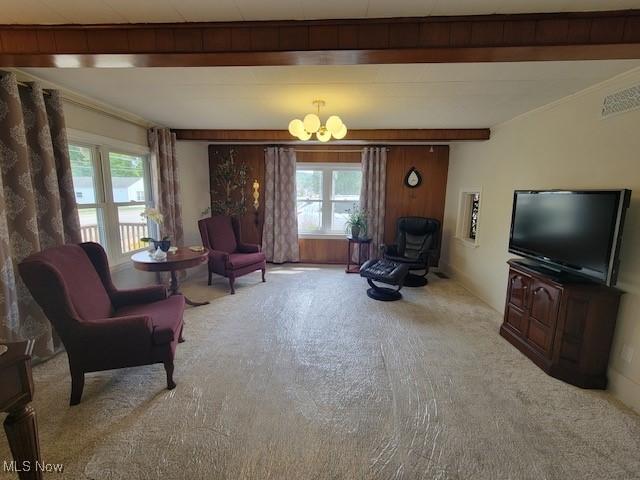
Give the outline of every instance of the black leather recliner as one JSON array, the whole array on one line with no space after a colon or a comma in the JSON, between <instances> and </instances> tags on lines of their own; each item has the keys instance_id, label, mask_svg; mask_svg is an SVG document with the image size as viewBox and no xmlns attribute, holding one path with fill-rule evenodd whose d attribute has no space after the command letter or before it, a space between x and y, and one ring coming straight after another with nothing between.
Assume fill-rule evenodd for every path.
<instances>
[{"instance_id":1,"label":"black leather recliner","mask_svg":"<svg viewBox=\"0 0 640 480\"><path fill-rule=\"evenodd\" d=\"M396 245L382 245L382 253L384 258L395 262L409 264L409 270L425 270L421 275L409 273L405 280L404 285L410 287L424 286L428 283L426 277L428 273L431 260L439 258L441 222L433 218L415 217L402 217L397 220L396 237Z\"/></svg>"}]
</instances>

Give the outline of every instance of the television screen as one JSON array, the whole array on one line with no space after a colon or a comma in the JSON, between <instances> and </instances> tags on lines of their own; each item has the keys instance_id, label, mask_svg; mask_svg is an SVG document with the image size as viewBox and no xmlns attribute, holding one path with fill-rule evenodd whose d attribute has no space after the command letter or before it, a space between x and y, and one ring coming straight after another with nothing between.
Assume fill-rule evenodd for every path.
<instances>
[{"instance_id":1,"label":"television screen","mask_svg":"<svg viewBox=\"0 0 640 480\"><path fill-rule=\"evenodd\" d=\"M561 270L572 272L607 284L611 283L616 260L617 242L629 191L625 190L613 191L515 191L511 232L509 247L510 251L548 264Z\"/></svg>"}]
</instances>

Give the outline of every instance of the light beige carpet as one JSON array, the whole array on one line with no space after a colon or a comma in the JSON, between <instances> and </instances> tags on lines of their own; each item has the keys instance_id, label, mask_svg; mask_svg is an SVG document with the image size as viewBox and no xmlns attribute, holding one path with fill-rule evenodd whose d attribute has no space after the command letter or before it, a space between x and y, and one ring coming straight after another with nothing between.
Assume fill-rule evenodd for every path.
<instances>
[{"instance_id":1,"label":"light beige carpet","mask_svg":"<svg viewBox=\"0 0 640 480\"><path fill-rule=\"evenodd\" d=\"M236 296L227 295L223 279L208 288L202 279L184 288L194 299L211 298L211 305L186 311L186 343L179 346L176 365L177 389L166 392L162 365L88 375L82 405L68 407L69 379L65 354L35 368L36 402L44 461L65 464L65 474L47 478L94 479L618 479L640 478L640 418L602 392L581 390L548 377L498 335L500 316L454 282L432 276L429 287L403 290L404 300L391 303L376 302L365 296L365 281L338 268L295 267L271 268L264 285L257 274L239 279ZM0 461L10 458L4 437L0 442Z\"/></svg>"}]
</instances>

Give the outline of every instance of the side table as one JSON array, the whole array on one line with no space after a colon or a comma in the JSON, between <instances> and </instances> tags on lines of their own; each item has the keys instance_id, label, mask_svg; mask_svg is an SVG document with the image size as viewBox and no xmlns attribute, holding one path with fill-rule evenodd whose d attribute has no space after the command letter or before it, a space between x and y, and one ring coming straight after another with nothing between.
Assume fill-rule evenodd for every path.
<instances>
[{"instance_id":1,"label":"side table","mask_svg":"<svg viewBox=\"0 0 640 480\"><path fill-rule=\"evenodd\" d=\"M354 238L351 236L347 236L348 244L348 252L347 265L345 271L347 273L359 273L360 266L370 258L370 247L372 239L370 238ZM352 259L353 255L353 245L357 245L358 251L357 262L353 263Z\"/></svg>"}]
</instances>

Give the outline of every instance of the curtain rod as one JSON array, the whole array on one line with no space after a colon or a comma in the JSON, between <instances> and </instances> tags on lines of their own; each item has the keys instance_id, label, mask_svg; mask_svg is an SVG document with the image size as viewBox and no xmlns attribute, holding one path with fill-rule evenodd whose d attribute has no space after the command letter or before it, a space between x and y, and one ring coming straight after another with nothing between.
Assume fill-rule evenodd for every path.
<instances>
[{"instance_id":1,"label":"curtain rod","mask_svg":"<svg viewBox=\"0 0 640 480\"><path fill-rule=\"evenodd\" d=\"M293 150L296 152L305 153L313 153L317 152L326 153L362 153L364 150L364 148L360 149L298 149L294 148ZM384 149L387 151L390 151L389 147ZM264 147L264 151L268 150Z\"/></svg>"}]
</instances>

